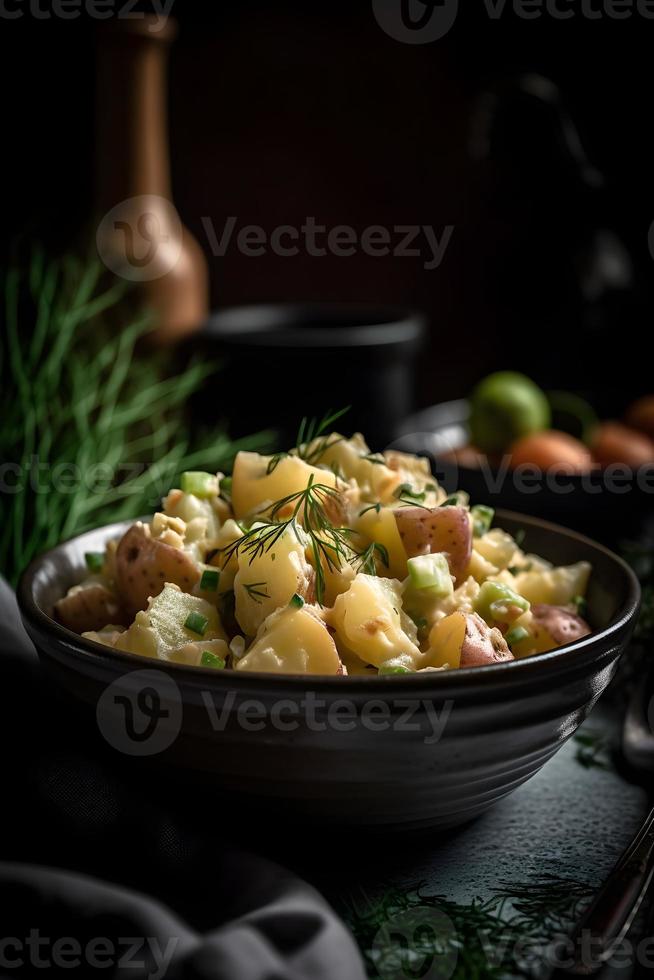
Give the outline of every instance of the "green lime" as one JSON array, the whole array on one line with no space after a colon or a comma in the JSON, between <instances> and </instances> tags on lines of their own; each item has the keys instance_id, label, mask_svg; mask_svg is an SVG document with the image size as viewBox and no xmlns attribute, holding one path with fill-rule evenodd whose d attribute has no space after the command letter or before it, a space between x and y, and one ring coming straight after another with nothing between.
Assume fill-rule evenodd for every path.
<instances>
[{"instance_id":1,"label":"green lime","mask_svg":"<svg viewBox=\"0 0 654 980\"><path fill-rule=\"evenodd\" d=\"M549 404L545 395L537 385L526 376L517 372L503 371L489 375L477 386L472 395L470 423L472 442L481 451L491 453L504 451L519 437L549 428L551 417Z\"/></svg>"}]
</instances>

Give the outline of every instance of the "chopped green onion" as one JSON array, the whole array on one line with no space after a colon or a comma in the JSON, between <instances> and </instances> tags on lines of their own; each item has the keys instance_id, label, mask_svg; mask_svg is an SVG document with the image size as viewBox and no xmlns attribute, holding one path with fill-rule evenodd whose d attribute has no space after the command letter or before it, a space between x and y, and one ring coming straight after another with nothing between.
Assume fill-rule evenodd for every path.
<instances>
[{"instance_id":1,"label":"chopped green onion","mask_svg":"<svg viewBox=\"0 0 654 980\"><path fill-rule=\"evenodd\" d=\"M232 487L232 477L223 477L220 483L220 489L219 487L220 496L229 501L231 501Z\"/></svg>"},{"instance_id":2,"label":"chopped green onion","mask_svg":"<svg viewBox=\"0 0 654 980\"><path fill-rule=\"evenodd\" d=\"M208 569L203 571L200 583L200 589L208 591L216 591L219 585L220 573L218 570L212 570Z\"/></svg>"},{"instance_id":3,"label":"chopped green onion","mask_svg":"<svg viewBox=\"0 0 654 980\"><path fill-rule=\"evenodd\" d=\"M428 621L425 617L416 615L415 616L409 613L410 618L411 618L418 630L427 628L428 624Z\"/></svg>"},{"instance_id":4,"label":"chopped green onion","mask_svg":"<svg viewBox=\"0 0 654 980\"><path fill-rule=\"evenodd\" d=\"M382 664L378 670L379 675L393 675L408 674L412 672L409 669L401 666L387 665Z\"/></svg>"},{"instance_id":5,"label":"chopped green onion","mask_svg":"<svg viewBox=\"0 0 654 980\"><path fill-rule=\"evenodd\" d=\"M578 595L573 598L572 603L576 608L578 615L585 617L587 614L587 603L586 599L582 596Z\"/></svg>"},{"instance_id":6,"label":"chopped green onion","mask_svg":"<svg viewBox=\"0 0 654 980\"><path fill-rule=\"evenodd\" d=\"M475 611L487 622L491 624L495 622L509 623L516 619L524 612L528 611L530 607L529 602L504 584L492 581L486 581L482 585L474 605Z\"/></svg>"},{"instance_id":7,"label":"chopped green onion","mask_svg":"<svg viewBox=\"0 0 654 980\"><path fill-rule=\"evenodd\" d=\"M529 636L529 632L525 627L517 626L506 632L505 639L509 647L512 647Z\"/></svg>"},{"instance_id":8,"label":"chopped green onion","mask_svg":"<svg viewBox=\"0 0 654 980\"><path fill-rule=\"evenodd\" d=\"M205 635L208 625L208 618L197 612L193 611L187 617L184 624L185 628L201 636Z\"/></svg>"},{"instance_id":9,"label":"chopped green onion","mask_svg":"<svg viewBox=\"0 0 654 980\"><path fill-rule=\"evenodd\" d=\"M207 472L195 471L185 471L181 477L181 488L183 492L188 493L200 498L209 498L216 495L218 490L217 481L217 477Z\"/></svg>"},{"instance_id":10,"label":"chopped green onion","mask_svg":"<svg viewBox=\"0 0 654 980\"><path fill-rule=\"evenodd\" d=\"M440 505L441 507L454 506L462 506L464 502L463 495L459 492L454 494L447 497L445 501Z\"/></svg>"},{"instance_id":11,"label":"chopped green onion","mask_svg":"<svg viewBox=\"0 0 654 980\"><path fill-rule=\"evenodd\" d=\"M210 667L216 669L225 669L225 660L213 653L205 650L206 651L202 651L200 662L201 666Z\"/></svg>"},{"instance_id":12,"label":"chopped green onion","mask_svg":"<svg viewBox=\"0 0 654 980\"><path fill-rule=\"evenodd\" d=\"M532 562L528 562L521 566L514 565L507 568L508 572L515 576L522 573L527 572L532 570Z\"/></svg>"},{"instance_id":13,"label":"chopped green onion","mask_svg":"<svg viewBox=\"0 0 654 980\"><path fill-rule=\"evenodd\" d=\"M493 521L495 512L493 508L483 505L476 505L472 507L470 512L473 519L473 531L475 537L480 537L489 531Z\"/></svg>"},{"instance_id":14,"label":"chopped green onion","mask_svg":"<svg viewBox=\"0 0 654 980\"><path fill-rule=\"evenodd\" d=\"M294 594L291 598L289 604L292 607L300 609L306 604L304 598L297 594Z\"/></svg>"},{"instance_id":15,"label":"chopped green onion","mask_svg":"<svg viewBox=\"0 0 654 980\"><path fill-rule=\"evenodd\" d=\"M430 595L439 598L445 598L453 593L453 584L446 556L442 553L437 553L410 558L407 563L407 567L411 586L416 589L429 591Z\"/></svg>"},{"instance_id":16,"label":"chopped green onion","mask_svg":"<svg viewBox=\"0 0 654 980\"><path fill-rule=\"evenodd\" d=\"M104 567L105 559L105 554L102 552L88 552L84 554L87 567L92 573L100 573Z\"/></svg>"},{"instance_id":17,"label":"chopped green onion","mask_svg":"<svg viewBox=\"0 0 654 980\"><path fill-rule=\"evenodd\" d=\"M513 537L517 546L521 548L526 536L526 530L520 527Z\"/></svg>"},{"instance_id":18,"label":"chopped green onion","mask_svg":"<svg viewBox=\"0 0 654 980\"><path fill-rule=\"evenodd\" d=\"M409 483L402 483L394 490L394 495L397 499L408 498L422 503L425 500L426 494L423 490L422 492L415 490Z\"/></svg>"}]
</instances>

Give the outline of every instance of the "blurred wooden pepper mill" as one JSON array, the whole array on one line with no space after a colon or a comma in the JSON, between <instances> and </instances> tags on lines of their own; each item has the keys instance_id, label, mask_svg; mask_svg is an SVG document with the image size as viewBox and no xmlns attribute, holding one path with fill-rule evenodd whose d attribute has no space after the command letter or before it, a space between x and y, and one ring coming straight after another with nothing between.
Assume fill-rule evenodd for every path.
<instances>
[{"instance_id":1,"label":"blurred wooden pepper mill","mask_svg":"<svg viewBox=\"0 0 654 980\"><path fill-rule=\"evenodd\" d=\"M96 241L100 258L112 272L138 285L142 301L152 311L155 329L147 339L157 346L168 346L200 328L208 314L208 276L206 259L195 237L183 226L172 201L167 124L167 67L169 46L176 34L176 24L169 19L163 23L152 15L136 20L115 20L100 33L98 60L97 132L96 142L99 222Z\"/></svg>"}]
</instances>

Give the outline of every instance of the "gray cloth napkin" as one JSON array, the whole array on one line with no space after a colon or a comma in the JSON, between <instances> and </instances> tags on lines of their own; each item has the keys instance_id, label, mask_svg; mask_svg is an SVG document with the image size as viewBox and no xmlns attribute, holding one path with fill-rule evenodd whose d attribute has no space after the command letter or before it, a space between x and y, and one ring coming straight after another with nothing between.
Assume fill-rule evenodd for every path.
<instances>
[{"instance_id":1,"label":"gray cloth napkin","mask_svg":"<svg viewBox=\"0 0 654 980\"><path fill-rule=\"evenodd\" d=\"M34 956L65 977L99 975L110 977L222 980L364 980L365 972L352 935L319 893L295 875L268 860L227 846L230 825L239 815L222 812L218 800L195 798L186 788L180 805L180 791L161 782L171 778L162 773L157 788L136 780L97 744L82 740L76 719L42 677L34 648L24 632L12 590L0 576L0 738L5 748L5 787L0 845L0 906L3 910L2 938L12 940L0 944L0 977L34 976Z\"/></svg>"}]
</instances>

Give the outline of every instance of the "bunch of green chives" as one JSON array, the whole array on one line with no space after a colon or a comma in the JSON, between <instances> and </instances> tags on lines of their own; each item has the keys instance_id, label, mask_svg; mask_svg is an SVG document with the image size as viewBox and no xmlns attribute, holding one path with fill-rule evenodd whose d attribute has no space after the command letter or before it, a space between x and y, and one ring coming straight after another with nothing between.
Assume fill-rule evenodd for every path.
<instances>
[{"instance_id":1,"label":"bunch of green chives","mask_svg":"<svg viewBox=\"0 0 654 980\"><path fill-rule=\"evenodd\" d=\"M101 264L71 256L49 261L41 250L35 250L27 267L14 263L3 276L4 321L0 337L0 571L13 583L34 554L70 536L107 523L132 518L151 511L184 469L227 469L239 448L264 449L270 437L266 432L236 443L221 430L192 435L186 413L187 402L216 366L198 362L176 367L165 355L138 354L135 344L149 329L147 316L135 313L124 283L107 282ZM217 398L217 410L229 411Z\"/></svg>"}]
</instances>

